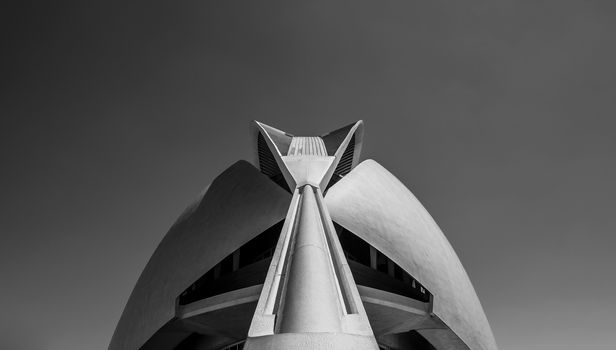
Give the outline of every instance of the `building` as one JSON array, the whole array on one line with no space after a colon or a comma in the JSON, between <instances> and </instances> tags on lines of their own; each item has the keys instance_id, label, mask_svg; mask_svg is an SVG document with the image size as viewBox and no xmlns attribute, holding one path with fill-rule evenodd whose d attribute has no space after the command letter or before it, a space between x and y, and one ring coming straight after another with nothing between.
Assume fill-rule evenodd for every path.
<instances>
[{"instance_id":1,"label":"building","mask_svg":"<svg viewBox=\"0 0 616 350\"><path fill-rule=\"evenodd\" d=\"M156 249L134 288L111 341L109 350L162 349L466 349L496 350L496 344L482 308L471 283L454 251L432 218L408 189L374 160L359 161L363 137L363 123L359 121L320 137L297 137L258 122L252 122L251 131L255 148L254 165L244 161L236 162L216 178L198 200L184 211Z\"/></svg>"}]
</instances>

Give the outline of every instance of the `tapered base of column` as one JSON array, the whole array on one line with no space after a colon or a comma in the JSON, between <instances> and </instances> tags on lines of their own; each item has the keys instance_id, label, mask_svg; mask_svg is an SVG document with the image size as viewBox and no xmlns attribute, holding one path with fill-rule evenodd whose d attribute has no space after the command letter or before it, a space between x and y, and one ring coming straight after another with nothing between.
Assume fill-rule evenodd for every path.
<instances>
[{"instance_id":1,"label":"tapered base of column","mask_svg":"<svg viewBox=\"0 0 616 350\"><path fill-rule=\"evenodd\" d=\"M248 338L244 346L244 350L285 350L289 349L300 350L364 350L378 350L378 345L374 337L340 333L281 333L267 336Z\"/></svg>"}]
</instances>

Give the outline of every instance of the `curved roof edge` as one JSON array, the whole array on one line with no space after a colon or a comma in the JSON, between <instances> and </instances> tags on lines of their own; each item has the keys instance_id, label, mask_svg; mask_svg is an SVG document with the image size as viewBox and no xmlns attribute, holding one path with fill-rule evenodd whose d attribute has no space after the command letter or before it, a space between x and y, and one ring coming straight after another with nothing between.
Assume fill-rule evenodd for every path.
<instances>
[{"instance_id":1,"label":"curved roof edge","mask_svg":"<svg viewBox=\"0 0 616 350\"><path fill-rule=\"evenodd\" d=\"M228 168L214 180L201 198L187 208L173 225L160 243L148 262L131 294L111 340L108 350L132 350L140 348L149 338L175 316L175 305L177 296L192 283L226 256L242 245L285 217L291 198L290 194L278 186L246 161L238 161ZM243 220L234 220L240 216Z\"/></svg>"},{"instance_id":2,"label":"curved roof edge","mask_svg":"<svg viewBox=\"0 0 616 350\"><path fill-rule=\"evenodd\" d=\"M383 167L373 160L366 160L360 164L347 175L329 189L325 200L333 220L377 248L408 272L430 291L434 295L433 313L438 317L471 349L495 350L497 347L485 314L474 289L458 257L440 229L426 210L412 193L393 175Z\"/></svg>"}]
</instances>

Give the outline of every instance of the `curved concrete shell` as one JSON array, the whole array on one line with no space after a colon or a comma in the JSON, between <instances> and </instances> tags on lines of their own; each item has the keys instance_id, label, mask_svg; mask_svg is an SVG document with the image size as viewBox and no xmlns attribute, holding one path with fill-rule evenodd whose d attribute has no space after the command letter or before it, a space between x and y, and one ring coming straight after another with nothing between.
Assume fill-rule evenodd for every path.
<instances>
[{"instance_id":1,"label":"curved concrete shell","mask_svg":"<svg viewBox=\"0 0 616 350\"><path fill-rule=\"evenodd\" d=\"M455 349L462 348L496 350L496 344L485 315L471 283L455 252L435 222L414 195L394 176L373 160L366 160L353 169L350 173L329 189L325 197L325 201L334 222L338 223L381 251L415 278L433 294L432 314L442 321L450 330L431 327L420 327L415 329L438 349Z\"/></svg>"},{"instance_id":2,"label":"curved concrete shell","mask_svg":"<svg viewBox=\"0 0 616 350\"><path fill-rule=\"evenodd\" d=\"M262 174L248 162L240 161L231 166L215 179L201 198L188 208L171 228L154 253L140 277L128 301L109 346L109 350L132 349L139 349L160 329L174 319L176 312L176 298L192 283L226 256L257 235L285 217L292 196ZM160 340L169 350L188 335L170 329L170 336ZM161 345L155 348L166 348Z\"/></svg>"},{"instance_id":3,"label":"curved concrete shell","mask_svg":"<svg viewBox=\"0 0 616 350\"><path fill-rule=\"evenodd\" d=\"M322 136L296 136L255 121L251 128L255 149L255 167L244 161L237 162L217 177L201 198L183 213L157 248L134 288L111 342L109 350L286 350L381 349L452 350L467 349L496 350L496 345L482 308L465 271L448 241L420 203L402 183L374 161L359 162L363 136L363 122L359 121Z\"/></svg>"}]
</instances>

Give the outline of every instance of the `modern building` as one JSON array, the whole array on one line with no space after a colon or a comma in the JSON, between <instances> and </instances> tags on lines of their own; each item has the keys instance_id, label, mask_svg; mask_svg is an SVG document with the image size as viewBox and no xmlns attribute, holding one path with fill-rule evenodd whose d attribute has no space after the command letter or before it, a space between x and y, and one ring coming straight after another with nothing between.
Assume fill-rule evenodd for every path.
<instances>
[{"instance_id":1,"label":"modern building","mask_svg":"<svg viewBox=\"0 0 616 350\"><path fill-rule=\"evenodd\" d=\"M109 350L276 349L470 349L495 350L496 344L486 317L470 281L457 256L438 226L413 194L394 176L373 160L359 161L363 138L363 123L360 121L319 137L297 137L255 121L250 130L255 149L253 165L243 160L235 163L217 177L195 203L189 206L167 233L143 271L128 301L109 346Z\"/></svg>"}]
</instances>

